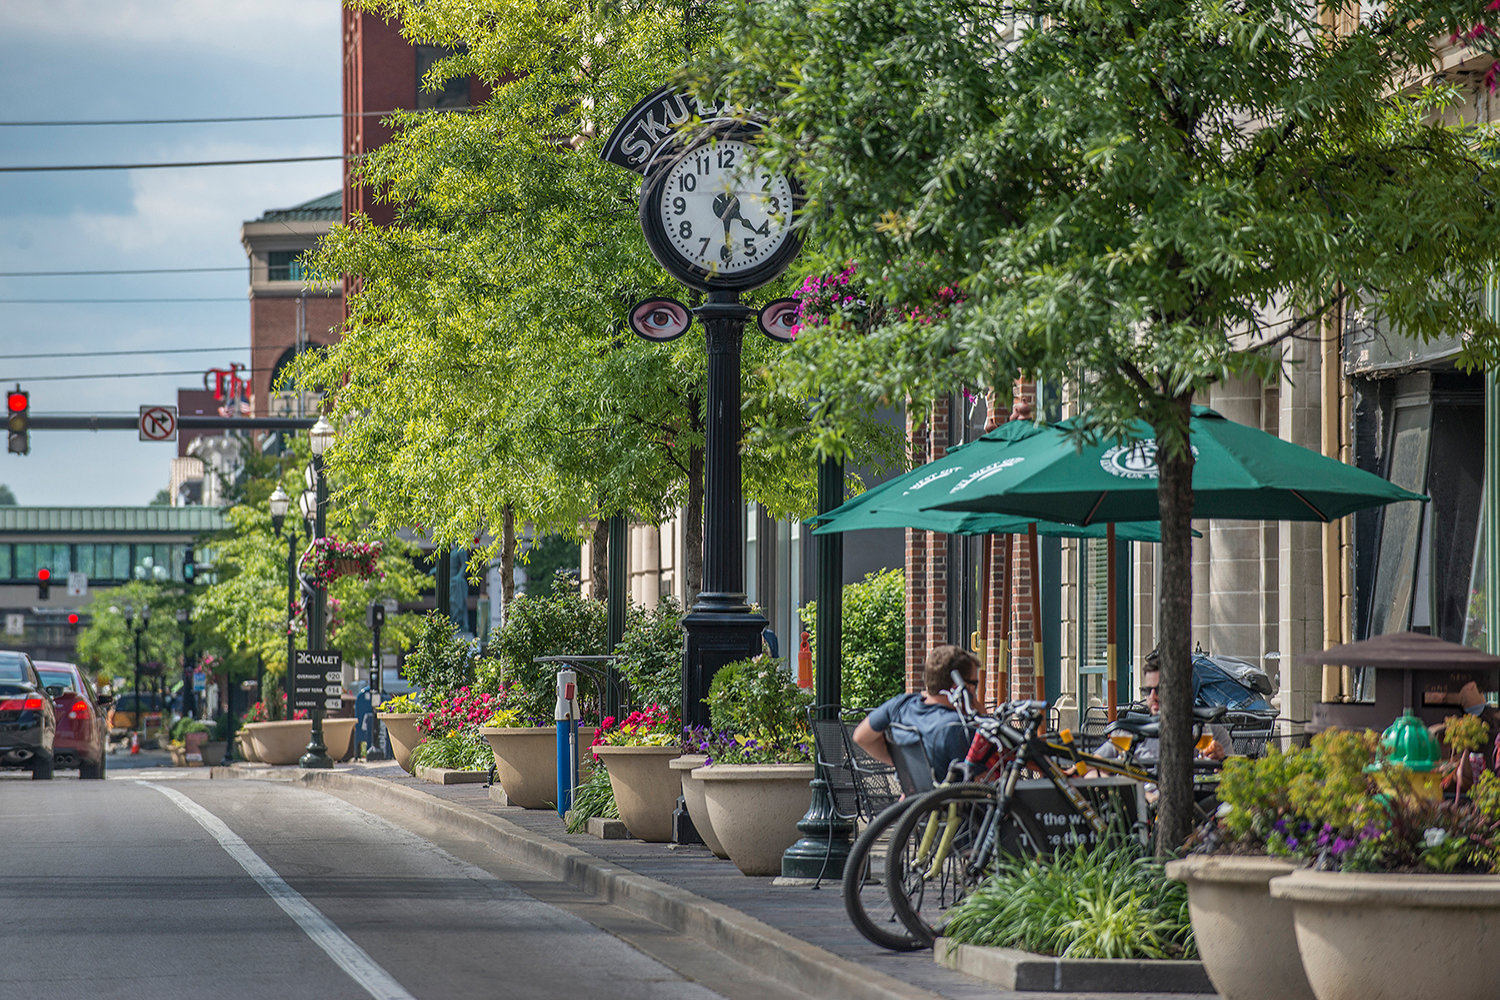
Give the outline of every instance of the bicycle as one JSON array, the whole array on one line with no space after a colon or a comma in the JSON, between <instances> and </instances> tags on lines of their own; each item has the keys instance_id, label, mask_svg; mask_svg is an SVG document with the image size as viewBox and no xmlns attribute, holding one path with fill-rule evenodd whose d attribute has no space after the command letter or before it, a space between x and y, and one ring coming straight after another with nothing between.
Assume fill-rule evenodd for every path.
<instances>
[{"instance_id":1,"label":"bicycle","mask_svg":"<svg viewBox=\"0 0 1500 1000\"><path fill-rule=\"evenodd\" d=\"M1156 735L1156 720L1123 718L1116 725L1131 737L1121 758L1106 758L1080 750L1065 730L1056 742L1038 734L1047 707L1043 701L1016 701L1000 707L995 717L977 720L977 731L958 782L943 785L913 800L892 825L885 878L891 908L918 947L930 946L942 925L944 913L974 889L1000 851L1042 853L1107 835L1112 829L1145 840L1150 829L1145 804L1137 792L1155 776L1131 756L1129 746L1135 738ZM1020 792L1050 788L1057 794L1058 810L1039 817L1032 808L1015 808ZM1193 710L1199 726L1222 716L1222 708ZM1113 777L1083 784L1075 780L1089 770ZM1023 775L1029 770L1041 777L1022 786ZM1019 720L1020 730L1007 720Z\"/></svg>"}]
</instances>

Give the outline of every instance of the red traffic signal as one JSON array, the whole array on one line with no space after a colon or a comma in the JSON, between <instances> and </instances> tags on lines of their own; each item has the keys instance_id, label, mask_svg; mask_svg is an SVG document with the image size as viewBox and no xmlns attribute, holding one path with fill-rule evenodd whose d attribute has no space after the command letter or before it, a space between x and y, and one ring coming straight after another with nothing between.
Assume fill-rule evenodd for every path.
<instances>
[{"instance_id":1,"label":"red traffic signal","mask_svg":"<svg viewBox=\"0 0 1500 1000\"><path fill-rule=\"evenodd\" d=\"M42 568L37 571L37 577L38 599L45 600L49 598L51 571L46 568Z\"/></svg>"},{"instance_id":2,"label":"red traffic signal","mask_svg":"<svg viewBox=\"0 0 1500 1000\"><path fill-rule=\"evenodd\" d=\"M67 617L67 624L71 627L76 628L80 622L80 618L79 614L75 612L70 612Z\"/></svg>"},{"instance_id":3,"label":"red traffic signal","mask_svg":"<svg viewBox=\"0 0 1500 1000\"><path fill-rule=\"evenodd\" d=\"M50 575L51 577L50 569L44 568L39 569L37 574L39 582L46 582L50 581Z\"/></svg>"},{"instance_id":4,"label":"red traffic signal","mask_svg":"<svg viewBox=\"0 0 1500 1000\"><path fill-rule=\"evenodd\" d=\"M7 393L7 404L8 452L16 454L29 454L29 394L18 387Z\"/></svg>"}]
</instances>

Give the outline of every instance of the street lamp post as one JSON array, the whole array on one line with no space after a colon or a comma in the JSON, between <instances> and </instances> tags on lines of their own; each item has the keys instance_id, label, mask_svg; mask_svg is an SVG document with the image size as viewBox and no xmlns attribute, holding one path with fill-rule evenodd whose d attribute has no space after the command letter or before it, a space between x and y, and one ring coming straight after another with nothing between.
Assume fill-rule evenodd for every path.
<instances>
[{"instance_id":1,"label":"street lamp post","mask_svg":"<svg viewBox=\"0 0 1500 1000\"><path fill-rule=\"evenodd\" d=\"M138 740L145 735L144 724L145 713L142 706L140 681L141 669L141 638L149 623L150 608L149 604L144 604L140 607L138 617L136 607L127 604L124 608L127 628L133 635L133 664L134 668L133 683L135 710L135 727Z\"/></svg>"},{"instance_id":2,"label":"street lamp post","mask_svg":"<svg viewBox=\"0 0 1500 1000\"><path fill-rule=\"evenodd\" d=\"M293 612L299 597L297 590L296 557L296 532L293 525L285 523L291 504L290 497L278 483L268 501L273 530L279 538L285 525L287 547L286 562L287 575L286 624L287 655L284 682L284 694L290 719L293 694L293 668L295 641L292 624Z\"/></svg>"},{"instance_id":3,"label":"street lamp post","mask_svg":"<svg viewBox=\"0 0 1500 1000\"><path fill-rule=\"evenodd\" d=\"M194 668L191 656L190 644L191 640L190 625L190 613L187 608L177 609L176 618L181 629L182 643L182 666L183 704L182 713L185 718L195 718L197 709L194 688Z\"/></svg>"},{"instance_id":4,"label":"street lamp post","mask_svg":"<svg viewBox=\"0 0 1500 1000\"><path fill-rule=\"evenodd\" d=\"M312 538L324 538L326 531L327 485L324 472L323 455L334 438L334 429L324 416L320 416L309 432L312 454L311 466L314 494ZM311 738L306 751L299 762L302 768L331 768L333 763L328 755L323 733L324 699L320 688L319 696L312 710ZM308 620L308 651L323 650L326 639L326 589L321 579L316 579L312 582Z\"/></svg>"}]
</instances>

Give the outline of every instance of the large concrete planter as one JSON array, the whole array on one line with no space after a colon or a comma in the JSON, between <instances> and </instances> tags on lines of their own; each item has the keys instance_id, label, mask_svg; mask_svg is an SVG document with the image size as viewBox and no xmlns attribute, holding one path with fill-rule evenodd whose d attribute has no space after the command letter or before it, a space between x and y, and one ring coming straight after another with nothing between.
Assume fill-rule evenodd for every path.
<instances>
[{"instance_id":1,"label":"large concrete planter","mask_svg":"<svg viewBox=\"0 0 1500 1000\"><path fill-rule=\"evenodd\" d=\"M1270 881L1271 897L1292 902L1296 937L1306 974L1317 1000L1402 1000L1432 997L1447 1000L1493 1000L1500 992L1492 957L1500 952L1500 876L1381 874L1298 871Z\"/></svg>"},{"instance_id":2,"label":"large concrete planter","mask_svg":"<svg viewBox=\"0 0 1500 1000\"><path fill-rule=\"evenodd\" d=\"M555 727L480 727L479 732L489 744L494 754L497 779L510 804L529 809L553 809L557 802L557 731ZM595 732L595 727L582 727L579 731L579 754L581 771Z\"/></svg>"},{"instance_id":3,"label":"large concrete planter","mask_svg":"<svg viewBox=\"0 0 1500 1000\"><path fill-rule=\"evenodd\" d=\"M691 776L702 781L709 821L731 861L747 876L780 875L782 854L801 836L796 824L807 811L810 803L810 783L815 775L814 765L810 764L721 764L695 769Z\"/></svg>"},{"instance_id":4,"label":"large concrete planter","mask_svg":"<svg viewBox=\"0 0 1500 1000\"><path fill-rule=\"evenodd\" d=\"M305 751L311 737L311 720L284 720L282 721L250 723L243 730L252 746L258 760L271 765L285 765L297 763Z\"/></svg>"},{"instance_id":5,"label":"large concrete planter","mask_svg":"<svg viewBox=\"0 0 1500 1000\"><path fill-rule=\"evenodd\" d=\"M356 720L352 718L337 718L323 720L323 731L324 743L329 757L335 762L347 760L353 755L353 739Z\"/></svg>"},{"instance_id":6,"label":"large concrete planter","mask_svg":"<svg viewBox=\"0 0 1500 1000\"><path fill-rule=\"evenodd\" d=\"M1290 874L1303 866L1290 860L1265 856L1195 856L1167 863L1167 877L1186 883L1193 931L1204 968L1222 1000L1313 1000L1314 996L1298 957L1292 905L1287 901L1270 897L1268 886L1271 879Z\"/></svg>"},{"instance_id":7,"label":"large concrete planter","mask_svg":"<svg viewBox=\"0 0 1500 1000\"><path fill-rule=\"evenodd\" d=\"M410 758L412 750L427 739L418 727L418 723L424 716L420 713L389 713L377 712L376 716L384 724L389 737L394 759L408 773L412 772Z\"/></svg>"},{"instance_id":8,"label":"large concrete planter","mask_svg":"<svg viewBox=\"0 0 1500 1000\"><path fill-rule=\"evenodd\" d=\"M607 769L620 818L633 838L649 842L665 842L672 839L672 817L681 788L681 780L669 764L681 754L678 746L599 746L591 748Z\"/></svg>"},{"instance_id":9,"label":"large concrete planter","mask_svg":"<svg viewBox=\"0 0 1500 1000\"><path fill-rule=\"evenodd\" d=\"M681 791L687 811L694 827L712 853L721 859L728 857L709 820L702 781L692 776L692 770L703 766L708 759L707 755L697 754L680 756L670 762L669 767L678 773L681 783Z\"/></svg>"}]
</instances>

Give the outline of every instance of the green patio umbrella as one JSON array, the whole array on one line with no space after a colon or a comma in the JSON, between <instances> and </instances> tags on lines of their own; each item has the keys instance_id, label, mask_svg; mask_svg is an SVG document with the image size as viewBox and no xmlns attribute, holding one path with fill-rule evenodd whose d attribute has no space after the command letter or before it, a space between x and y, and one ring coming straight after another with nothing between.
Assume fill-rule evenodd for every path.
<instances>
[{"instance_id":1,"label":"green patio umbrella","mask_svg":"<svg viewBox=\"0 0 1500 1000\"><path fill-rule=\"evenodd\" d=\"M952 477L921 494L929 509L1032 516L1083 525L1111 522L1155 521L1158 517L1156 442L1149 425L1137 423L1133 443L1105 442L1080 448L1066 433L1077 421L1067 421L1005 444L1006 465L987 474ZM1207 407L1193 406L1189 439L1195 455L1193 478L1193 517L1327 522L1365 508L1406 500L1426 501L1428 497L1405 490L1378 476L1226 418Z\"/></svg>"},{"instance_id":2,"label":"green patio umbrella","mask_svg":"<svg viewBox=\"0 0 1500 1000\"><path fill-rule=\"evenodd\" d=\"M942 489L956 482L980 481L1007 467L1011 447L1056 431L1025 421L1013 421L1002 425L977 440L952 448L941 458L877 485L833 509L808 518L808 523L818 523L814 535L880 528L908 528L954 534L1007 536L1005 566L1010 566L1010 535L1027 535L1032 569L1032 616L1039 615L1036 537L1108 538L1109 635L1108 700L1112 718L1114 709L1115 641L1113 592L1115 587L1114 540L1160 542L1159 524L1145 522L1119 526L1062 524L1030 517L923 509ZM988 608L990 545L986 542L982 576L986 590L982 605L980 634L984 634L983 614ZM1040 629L1033 619L1033 637L1036 663L1041 664ZM1002 667L1008 664L1008 639L1001 637L999 654ZM1003 618L1009 624L1009 586L1005 587Z\"/></svg>"}]
</instances>

